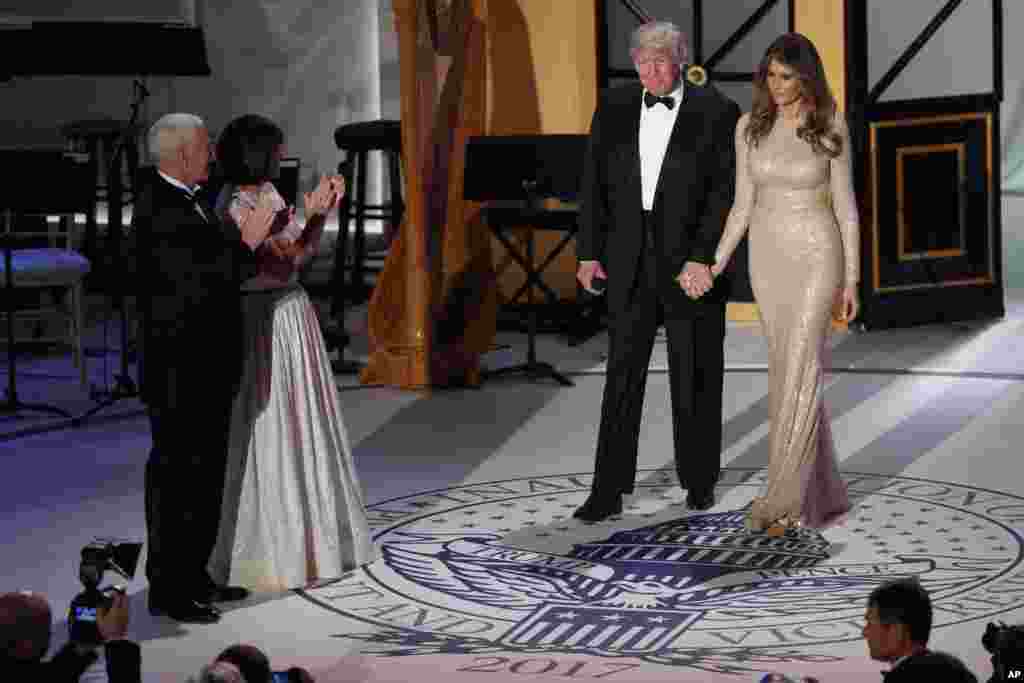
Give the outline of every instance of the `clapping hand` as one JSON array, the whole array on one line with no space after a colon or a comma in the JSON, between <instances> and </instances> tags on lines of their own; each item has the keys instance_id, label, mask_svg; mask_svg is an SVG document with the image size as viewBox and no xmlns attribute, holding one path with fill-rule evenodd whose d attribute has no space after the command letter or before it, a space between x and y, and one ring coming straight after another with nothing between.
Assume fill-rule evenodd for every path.
<instances>
[{"instance_id":1,"label":"clapping hand","mask_svg":"<svg viewBox=\"0 0 1024 683\"><path fill-rule=\"evenodd\" d=\"M270 195L265 193L260 195L255 207L248 209L241 209L238 222L244 241L254 249L261 244L271 231L278 219L277 210Z\"/></svg>"},{"instance_id":2,"label":"clapping hand","mask_svg":"<svg viewBox=\"0 0 1024 683\"><path fill-rule=\"evenodd\" d=\"M325 215L331 210L344 194L345 188L344 179L340 176L330 176L326 175L321 177L320 181L317 186L312 192L304 193L305 214L308 219L315 215Z\"/></svg>"}]
</instances>

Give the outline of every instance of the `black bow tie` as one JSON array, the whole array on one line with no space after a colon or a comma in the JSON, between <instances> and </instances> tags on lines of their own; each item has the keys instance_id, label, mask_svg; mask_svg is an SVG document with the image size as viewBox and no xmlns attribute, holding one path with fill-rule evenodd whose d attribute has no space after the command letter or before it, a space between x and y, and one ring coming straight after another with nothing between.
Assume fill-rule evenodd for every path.
<instances>
[{"instance_id":1,"label":"black bow tie","mask_svg":"<svg viewBox=\"0 0 1024 683\"><path fill-rule=\"evenodd\" d=\"M644 97L644 103L647 108L653 107L655 104L660 103L664 104L669 110L673 110L675 103L674 99L670 96L661 96L663 97L656 96L649 92L645 92Z\"/></svg>"}]
</instances>

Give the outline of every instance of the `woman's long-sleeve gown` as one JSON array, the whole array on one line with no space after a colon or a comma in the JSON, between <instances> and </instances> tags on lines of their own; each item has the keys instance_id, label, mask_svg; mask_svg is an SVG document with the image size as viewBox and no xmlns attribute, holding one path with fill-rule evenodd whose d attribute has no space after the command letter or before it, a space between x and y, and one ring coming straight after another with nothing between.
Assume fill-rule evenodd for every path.
<instances>
[{"instance_id":1,"label":"woman's long-sleeve gown","mask_svg":"<svg viewBox=\"0 0 1024 683\"><path fill-rule=\"evenodd\" d=\"M234 405L222 517L217 543L208 568L217 583L241 585L259 592L282 591L340 577L346 572L375 560L376 554L331 367L314 307L294 274L287 283L262 274L243 284L244 342L244 376ZM217 210L228 220L240 221L240 210L255 208L259 196L229 186L222 192ZM294 241L303 231L294 219L280 232ZM285 209L284 201L269 182L261 190L272 195L277 209Z\"/></svg>"},{"instance_id":2,"label":"woman's long-sleeve gown","mask_svg":"<svg viewBox=\"0 0 1024 683\"><path fill-rule=\"evenodd\" d=\"M823 400L823 369L836 295L844 285L857 283L859 272L858 214L851 179L849 134L840 114L835 117L835 130L842 138L842 152L835 158L815 152L809 143L797 136L797 126L778 118L771 132L752 148L744 138L749 114L743 115L736 128L737 172L736 197L715 257L718 264L725 264L748 227L751 282L769 349L770 455L765 493L751 505L751 522L760 529L784 517L818 529L830 525L851 508L846 488L840 476Z\"/></svg>"}]
</instances>

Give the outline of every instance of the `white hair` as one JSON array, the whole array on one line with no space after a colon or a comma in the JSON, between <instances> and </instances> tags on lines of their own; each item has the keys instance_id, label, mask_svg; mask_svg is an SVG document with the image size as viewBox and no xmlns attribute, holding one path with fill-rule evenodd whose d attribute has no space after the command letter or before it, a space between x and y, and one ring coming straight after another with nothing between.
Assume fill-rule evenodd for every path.
<instances>
[{"instance_id":1,"label":"white hair","mask_svg":"<svg viewBox=\"0 0 1024 683\"><path fill-rule=\"evenodd\" d=\"M652 21L639 26L632 32L630 55L635 58L637 52L643 50L666 50L671 54L676 64L683 65L689 58L689 47L685 33L674 23L666 21Z\"/></svg>"},{"instance_id":2,"label":"white hair","mask_svg":"<svg viewBox=\"0 0 1024 683\"><path fill-rule=\"evenodd\" d=\"M165 115L156 121L149 130L147 138L147 147L151 158L158 162L167 158L192 140L198 130L205 129L205 123L201 118L193 114L185 113L172 113Z\"/></svg>"}]
</instances>

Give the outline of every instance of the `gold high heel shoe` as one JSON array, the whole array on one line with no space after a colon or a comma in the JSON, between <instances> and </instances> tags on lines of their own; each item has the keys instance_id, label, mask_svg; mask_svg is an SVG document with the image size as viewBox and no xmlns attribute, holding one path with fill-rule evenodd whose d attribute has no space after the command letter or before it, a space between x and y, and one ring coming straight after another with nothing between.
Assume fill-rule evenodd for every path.
<instances>
[{"instance_id":1,"label":"gold high heel shoe","mask_svg":"<svg viewBox=\"0 0 1024 683\"><path fill-rule=\"evenodd\" d=\"M771 537L781 537L790 529L801 529L802 523L798 516L784 515L772 523L766 530L766 534Z\"/></svg>"},{"instance_id":2,"label":"gold high heel shoe","mask_svg":"<svg viewBox=\"0 0 1024 683\"><path fill-rule=\"evenodd\" d=\"M775 518L766 511L766 502L761 498L755 498L752 502L744 520L744 526L749 531L764 532L771 537L782 537L788 529L798 529L803 525L798 515L787 514Z\"/></svg>"}]
</instances>

